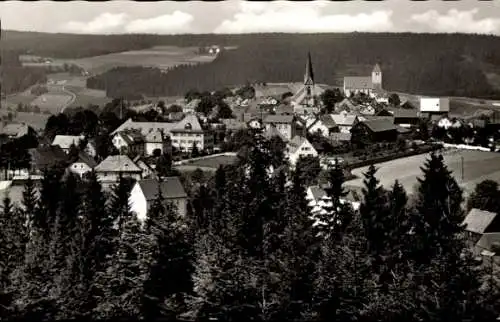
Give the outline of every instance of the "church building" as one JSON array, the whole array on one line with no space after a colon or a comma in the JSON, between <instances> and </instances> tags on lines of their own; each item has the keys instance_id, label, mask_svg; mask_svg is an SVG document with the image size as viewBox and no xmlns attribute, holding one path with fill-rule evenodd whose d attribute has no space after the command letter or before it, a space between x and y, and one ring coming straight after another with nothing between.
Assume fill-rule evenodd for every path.
<instances>
[{"instance_id":1,"label":"church building","mask_svg":"<svg viewBox=\"0 0 500 322\"><path fill-rule=\"evenodd\" d=\"M319 97L324 91L324 89L316 84L315 85L311 56L309 52L307 58L303 84L291 99L291 103L294 109L294 113L301 114L311 114L319 112Z\"/></svg>"},{"instance_id":2,"label":"church building","mask_svg":"<svg viewBox=\"0 0 500 322\"><path fill-rule=\"evenodd\" d=\"M344 77L343 89L346 97L349 97L354 94L359 93L364 93L372 97L378 92L382 91L382 72L379 64L376 64L372 71L371 76L366 76Z\"/></svg>"}]
</instances>

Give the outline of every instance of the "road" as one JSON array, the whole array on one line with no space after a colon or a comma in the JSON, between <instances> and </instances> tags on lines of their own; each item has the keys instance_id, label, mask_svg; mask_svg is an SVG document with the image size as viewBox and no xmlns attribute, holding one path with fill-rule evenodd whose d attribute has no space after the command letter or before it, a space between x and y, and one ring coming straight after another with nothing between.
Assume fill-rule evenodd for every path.
<instances>
[{"instance_id":1,"label":"road","mask_svg":"<svg viewBox=\"0 0 500 322\"><path fill-rule=\"evenodd\" d=\"M65 93L71 96L71 98L66 105L61 108L61 112L59 113L64 113L65 109L69 107L74 102L76 98L76 94L68 90L62 84L62 86L61 90Z\"/></svg>"}]
</instances>

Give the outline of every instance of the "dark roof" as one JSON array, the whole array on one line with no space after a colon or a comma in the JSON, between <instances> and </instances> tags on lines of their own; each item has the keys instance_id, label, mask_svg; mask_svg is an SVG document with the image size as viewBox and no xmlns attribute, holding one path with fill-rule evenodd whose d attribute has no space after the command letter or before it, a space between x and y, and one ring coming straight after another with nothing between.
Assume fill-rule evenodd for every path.
<instances>
[{"instance_id":1,"label":"dark roof","mask_svg":"<svg viewBox=\"0 0 500 322\"><path fill-rule=\"evenodd\" d=\"M304 85L314 85L314 75L312 65L311 55L309 51L308 54L308 56L306 64L306 69L304 77Z\"/></svg>"},{"instance_id":2,"label":"dark roof","mask_svg":"<svg viewBox=\"0 0 500 322\"><path fill-rule=\"evenodd\" d=\"M405 109L397 108L399 109L394 109L392 110L394 118L418 118L419 116L419 114L417 110L415 109Z\"/></svg>"},{"instance_id":3,"label":"dark roof","mask_svg":"<svg viewBox=\"0 0 500 322\"><path fill-rule=\"evenodd\" d=\"M60 146L42 146L37 148L29 149L29 152L31 156L33 164L40 170L46 168L51 167L57 164L70 162L69 161L68 155L64 152Z\"/></svg>"},{"instance_id":4,"label":"dark roof","mask_svg":"<svg viewBox=\"0 0 500 322\"><path fill-rule=\"evenodd\" d=\"M465 229L470 232L482 234L486 231L493 221L498 214L491 212L473 208L467 215L463 222L466 226Z\"/></svg>"},{"instance_id":5,"label":"dark roof","mask_svg":"<svg viewBox=\"0 0 500 322\"><path fill-rule=\"evenodd\" d=\"M333 119L330 115L321 115L319 118L319 119L326 127L330 128L337 127L337 125Z\"/></svg>"},{"instance_id":6,"label":"dark roof","mask_svg":"<svg viewBox=\"0 0 500 322\"><path fill-rule=\"evenodd\" d=\"M379 119L372 119L366 120L362 122L361 123L365 124L371 131L376 132L383 132L388 131L397 130L397 128L394 124L392 119L388 118L381 118Z\"/></svg>"},{"instance_id":7,"label":"dark roof","mask_svg":"<svg viewBox=\"0 0 500 322\"><path fill-rule=\"evenodd\" d=\"M147 179L139 181L138 183L147 201L153 200L157 197L158 193L158 187L160 186L162 197L167 199L180 198L187 198L187 194L178 177L164 177L160 182L156 179Z\"/></svg>"},{"instance_id":8,"label":"dark roof","mask_svg":"<svg viewBox=\"0 0 500 322\"><path fill-rule=\"evenodd\" d=\"M81 162L87 164L90 168L94 168L97 166L97 162L85 152L81 151L78 155L78 159L74 162Z\"/></svg>"},{"instance_id":9,"label":"dark roof","mask_svg":"<svg viewBox=\"0 0 500 322\"><path fill-rule=\"evenodd\" d=\"M381 72L381 69L378 63L374 66L373 72Z\"/></svg>"},{"instance_id":10,"label":"dark roof","mask_svg":"<svg viewBox=\"0 0 500 322\"><path fill-rule=\"evenodd\" d=\"M373 85L371 76L366 77L354 76L352 77L344 77L344 87L347 89L373 89Z\"/></svg>"},{"instance_id":11,"label":"dark roof","mask_svg":"<svg viewBox=\"0 0 500 322\"><path fill-rule=\"evenodd\" d=\"M264 119L264 123L292 123L294 118L294 116L292 115L269 115Z\"/></svg>"}]
</instances>

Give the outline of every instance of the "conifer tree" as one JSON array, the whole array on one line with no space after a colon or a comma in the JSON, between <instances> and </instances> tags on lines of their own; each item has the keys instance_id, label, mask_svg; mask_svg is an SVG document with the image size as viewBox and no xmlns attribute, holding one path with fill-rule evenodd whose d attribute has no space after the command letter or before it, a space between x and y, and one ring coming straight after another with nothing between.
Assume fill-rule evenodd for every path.
<instances>
[{"instance_id":1,"label":"conifer tree","mask_svg":"<svg viewBox=\"0 0 500 322\"><path fill-rule=\"evenodd\" d=\"M370 250L375 255L380 256L384 254L386 250L386 242L388 238L387 236L386 223L388 219L388 213L386 195L384 189L379 185L379 181L375 176L377 169L371 164L370 166L365 174L363 193L363 200L360 206L360 213Z\"/></svg>"},{"instance_id":2,"label":"conifer tree","mask_svg":"<svg viewBox=\"0 0 500 322\"><path fill-rule=\"evenodd\" d=\"M109 211L115 221L114 222L117 228L117 231L120 231L123 224L125 222L132 216L130 209L129 199L130 193L132 186L131 180L127 178L120 174L119 179L117 184L113 186L111 198L109 206Z\"/></svg>"},{"instance_id":3,"label":"conifer tree","mask_svg":"<svg viewBox=\"0 0 500 322\"><path fill-rule=\"evenodd\" d=\"M187 229L182 219L178 214L173 205L166 203L163 197L160 183L159 183L157 195L145 223L145 230L153 236L155 241L152 262L149 268L148 278L144 285L144 294L141 305L141 312L146 319L165 318L174 318L185 310L185 295L192 290L191 274L192 270L191 261L191 248L187 240ZM175 279L170 278L175 275Z\"/></svg>"},{"instance_id":4,"label":"conifer tree","mask_svg":"<svg viewBox=\"0 0 500 322\"><path fill-rule=\"evenodd\" d=\"M49 243L51 231L57 216L57 211L59 206L61 186L61 180L64 170L58 167L47 169L43 172L43 178L41 182L40 196L38 203L37 212L33 222L33 227L39 230L42 236Z\"/></svg>"},{"instance_id":5,"label":"conifer tree","mask_svg":"<svg viewBox=\"0 0 500 322\"><path fill-rule=\"evenodd\" d=\"M25 183L23 192L22 196L23 212L28 221L28 225L29 223L30 227L35 219L36 211L37 213L38 198L34 182L29 175Z\"/></svg>"}]
</instances>

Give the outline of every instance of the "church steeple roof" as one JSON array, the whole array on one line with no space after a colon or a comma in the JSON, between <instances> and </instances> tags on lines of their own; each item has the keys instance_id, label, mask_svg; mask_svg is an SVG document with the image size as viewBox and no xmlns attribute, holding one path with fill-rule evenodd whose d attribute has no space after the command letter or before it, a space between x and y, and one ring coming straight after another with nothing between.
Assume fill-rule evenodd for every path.
<instances>
[{"instance_id":1,"label":"church steeple roof","mask_svg":"<svg viewBox=\"0 0 500 322\"><path fill-rule=\"evenodd\" d=\"M376 63L376 65L374 67L373 72L380 73L381 71L381 69L378 63Z\"/></svg>"},{"instance_id":2,"label":"church steeple roof","mask_svg":"<svg viewBox=\"0 0 500 322\"><path fill-rule=\"evenodd\" d=\"M309 51L308 54L308 56L306 64L306 68L304 78L304 85L314 85L314 75L312 65L311 55Z\"/></svg>"}]
</instances>

